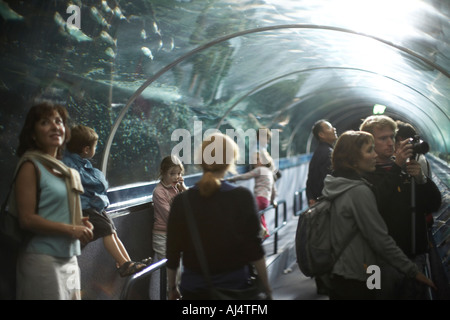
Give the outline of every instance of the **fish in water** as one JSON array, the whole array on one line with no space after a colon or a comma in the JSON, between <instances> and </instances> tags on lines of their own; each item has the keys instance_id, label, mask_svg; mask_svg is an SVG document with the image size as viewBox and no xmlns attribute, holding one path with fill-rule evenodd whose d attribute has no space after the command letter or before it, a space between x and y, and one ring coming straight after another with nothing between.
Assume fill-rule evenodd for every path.
<instances>
[{"instance_id":1,"label":"fish in water","mask_svg":"<svg viewBox=\"0 0 450 320\"><path fill-rule=\"evenodd\" d=\"M165 43L164 47L161 49L164 51L169 52L173 50L174 48L174 41L173 37L170 37L169 41Z\"/></svg>"},{"instance_id":2,"label":"fish in water","mask_svg":"<svg viewBox=\"0 0 450 320\"><path fill-rule=\"evenodd\" d=\"M145 47L141 47L141 50L144 54L146 56L152 60L154 59L152 58L154 58L150 49L144 46Z\"/></svg>"},{"instance_id":3,"label":"fish in water","mask_svg":"<svg viewBox=\"0 0 450 320\"><path fill-rule=\"evenodd\" d=\"M158 42L158 46L157 49L158 51L162 49L164 45L164 44L161 38L160 38Z\"/></svg>"},{"instance_id":4,"label":"fish in water","mask_svg":"<svg viewBox=\"0 0 450 320\"><path fill-rule=\"evenodd\" d=\"M126 17L123 14L121 10L117 5L114 10L114 13L116 17L122 20L125 19L126 21Z\"/></svg>"},{"instance_id":5,"label":"fish in water","mask_svg":"<svg viewBox=\"0 0 450 320\"><path fill-rule=\"evenodd\" d=\"M88 41L92 41L92 38L91 38L85 34L79 29L75 26L69 25L66 24L66 30L73 38L79 42Z\"/></svg>"},{"instance_id":6,"label":"fish in water","mask_svg":"<svg viewBox=\"0 0 450 320\"><path fill-rule=\"evenodd\" d=\"M159 27L155 21L154 21L152 25L153 29L153 31L154 33L159 35L160 36L161 36L161 32L159 28Z\"/></svg>"},{"instance_id":7,"label":"fish in water","mask_svg":"<svg viewBox=\"0 0 450 320\"><path fill-rule=\"evenodd\" d=\"M10 8L8 4L1 0L0 1L0 16L2 16L4 20L24 20L23 16L20 15Z\"/></svg>"},{"instance_id":8,"label":"fish in water","mask_svg":"<svg viewBox=\"0 0 450 320\"><path fill-rule=\"evenodd\" d=\"M114 51L111 47L108 47L105 51L105 53L109 56L114 59L116 58L116 53Z\"/></svg>"},{"instance_id":9,"label":"fish in water","mask_svg":"<svg viewBox=\"0 0 450 320\"><path fill-rule=\"evenodd\" d=\"M62 17L58 12L55 12L54 16L54 20L59 27L60 33L65 36L69 35L70 37L78 42L88 41L92 41L92 39L75 26L71 25L68 25Z\"/></svg>"},{"instance_id":10,"label":"fish in water","mask_svg":"<svg viewBox=\"0 0 450 320\"><path fill-rule=\"evenodd\" d=\"M101 25L108 28L112 27L107 23L107 21L106 20L97 9L96 7L91 7L90 12L91 12L91 16L94 20L95 21Z\"/></svg>"},{"instance_id":11,"label":"fish in water","mask_svg":"<svg viewBox=\"0 0 450 320\"><path fill-rule=\"evenodd\" d=\"M102 6L103 10L107 13L112 13L113 11L108 5L107 1L103 0L102 1Z\"/></svg>"},{"instance_id":12,"label":"fish in water","mask_svg":"<svg viewBox=\"0 0 450 320\"><path fill-rule=\"evenodd\" d=\"M66 22L65 21L59 13L60 12L55 12L54 16L54 20L58 26L63 28L65 29Z\"/></svg>"},{"instance_id":13,"label":"fish in water","mask_svg":"<svg viewBox=\"0 0 450 320\"><path fill-rule=\"evenodd\" d=\"M147 35L145 29L142 29L140 35L143 40L146 40L147 39Z\"/></svg>"},{"instance_id":14,"label":"fish in water","mask_svg":"<svg viewBox=\"0 0 450 320\"><path fill-rule=\"evenodd\" d=\"M100 36L104 41L113 46L117 47L117 39L113 39L107 32L103 30L100 34Z\"/></svg>"}]
</instances>

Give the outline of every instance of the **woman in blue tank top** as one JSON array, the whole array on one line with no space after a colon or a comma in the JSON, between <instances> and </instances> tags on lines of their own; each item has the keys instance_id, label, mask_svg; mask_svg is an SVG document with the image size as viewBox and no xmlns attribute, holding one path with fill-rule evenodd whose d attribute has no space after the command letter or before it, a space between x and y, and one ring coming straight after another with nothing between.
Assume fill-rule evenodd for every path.
<instances>
[{"instance_id":1,"label":"woman in blue tank top","mask_svg":"<svg viewBox=\"0 0 450 320\"><path fill-rule=\"evenodd\" d=\"M42 103L31 108L27 115L24 126L20 134L17 154L21 159L18 168L15 185L13 189L15 204L21 227L32 234L31 238L26 244L19 258L17 266L17 299L46 299L50 300L71 299L80 299L80 274L76 256L80 254L80 241L87 242L92 238L92 225L87 221L81 219L81 215L76 205L79 201L79 194L74 192L67 186L76 184L77 177L60 162L63 146L70 136L67 125L68 115L65 107Z\"/></svg>"}]
</instances>

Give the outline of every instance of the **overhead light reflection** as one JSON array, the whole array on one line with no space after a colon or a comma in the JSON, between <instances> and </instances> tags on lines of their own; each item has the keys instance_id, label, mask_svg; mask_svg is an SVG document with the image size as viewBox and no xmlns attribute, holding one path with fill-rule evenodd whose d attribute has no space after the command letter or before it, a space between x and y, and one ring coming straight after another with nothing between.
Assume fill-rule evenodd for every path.
<instances>
[{"instance_id":1,"label":"overhead light reflection","mask_svg":"<svg viewBox=\"0 0 450 320\"><path fill-rule=\"evenodd\" d=\"M420 31L416 27L417 19L420 19L420 13L427 9L426 4L419 0L381 0L371 1L351 0L327 1L327 5L317 8L320 13L315 13L312 18L314 22L320 24L342 26L363 33L374 35L382 38L387 37L392 40L400 40L406 37L411 37L418 36Z\"/></svg>"},{"instance_id":2,"label":"overhead light reflection","mask_svg":"<svg viewBox=\"0 0 450 320\"><path fill-rule=\"evenodd\" d=\"M375 115L379 115L384 114L385 110L386 110L386 106L379 104L375 104L373 108L373 114Z\"/></svg>"}]
</instances>

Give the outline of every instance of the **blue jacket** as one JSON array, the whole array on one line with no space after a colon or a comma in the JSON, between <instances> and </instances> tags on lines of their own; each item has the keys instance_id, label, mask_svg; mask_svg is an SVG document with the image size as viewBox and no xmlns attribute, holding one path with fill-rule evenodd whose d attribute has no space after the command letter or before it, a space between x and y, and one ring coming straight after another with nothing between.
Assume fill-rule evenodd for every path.
<instances>
[{"instance_id":1,"label":"blue jacket","mask_svg":"<svg viewBox=\"0 0 450 320\"><path fill-rule=\"evenodd\" d=\"M107 208L110 203L107 195L108 183L103 173L99 170L93 167L91 163L88 159L83 158L79 155L74 153L66 152L62 161L68 166L78 171L79 172L84 189L84 193L80 196L83 211L85 209L92 208L99 212L101 212Z\"/></svg>"}]
</instances>

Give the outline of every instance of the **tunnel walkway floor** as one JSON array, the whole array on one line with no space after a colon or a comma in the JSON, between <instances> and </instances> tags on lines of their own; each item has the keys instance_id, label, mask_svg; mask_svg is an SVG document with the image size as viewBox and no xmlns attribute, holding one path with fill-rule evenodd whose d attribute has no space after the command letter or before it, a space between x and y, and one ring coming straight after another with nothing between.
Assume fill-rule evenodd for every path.
<instances>
[{"instance_id":1,"label":"tunnel walkway floor","mask_svg":"<svg viewBox=\"0 0 450 320\"><path fill-rule=\"evenodd\" d=\"M298 217L294 217L288 221L279 234L278 243L278 248L277 253L274 253L274 237L267 238L263 243L266 253L266 261L270 283L272 290L272 295L274 300L329 300L328 296L317 294L315 280L302 274L296 262L295 245L295 237L298 221Z\"/></svg>"},{"instance_id":2,"label":"tunnel walkway floor","mask_svg":"<svg viewBox=\"0 0 450 320\"><path fill-rule=\"evenodd\" d=\"M297 264L295 262L291 268L286 269L284 273L278 276L275 282L276 283L272 283L272 296L274 300L329 300L329 297L325 295L319 295L316 290L315 279L304 276L299 269Z\"/></svg>"}]
</instances>

